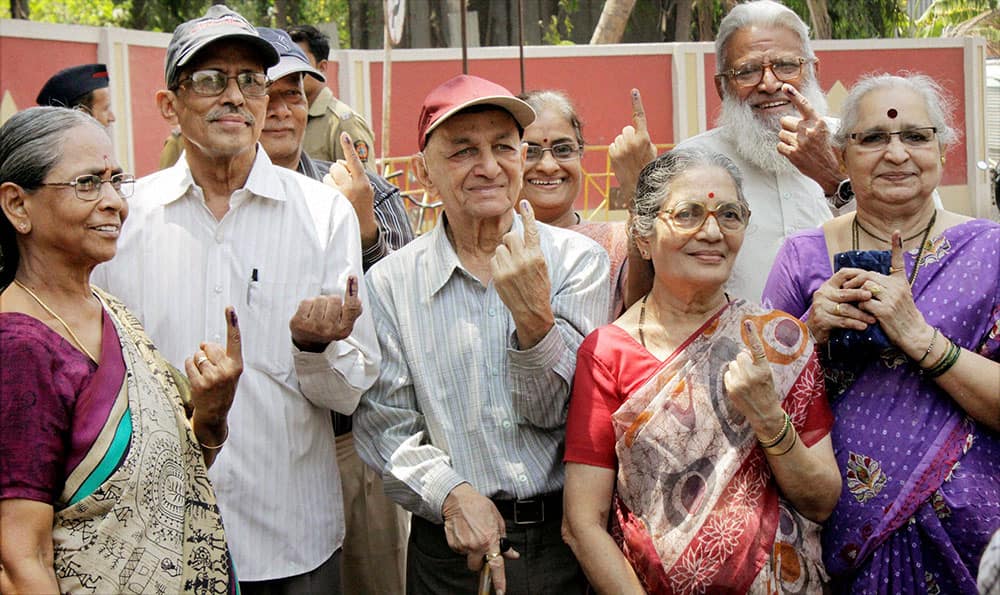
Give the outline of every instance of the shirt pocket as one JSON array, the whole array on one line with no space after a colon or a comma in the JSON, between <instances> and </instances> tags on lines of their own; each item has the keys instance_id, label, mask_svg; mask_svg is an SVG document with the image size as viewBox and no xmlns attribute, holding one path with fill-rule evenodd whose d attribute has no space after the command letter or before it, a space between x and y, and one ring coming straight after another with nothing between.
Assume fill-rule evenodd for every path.
<instances>
[{"instance_id":1,"label":"shirt pocket","mask_svg":"<svg viewBox=\"0 0 1000 595\"><path fill-rule=\"evenodd\" d=\"M293 369L292 342L289 324L301 301L319 293L318 289L311 288L309 283L283 282L255 282L250 291L249 309L251 325L246 334L244 357L248 364L265 372L281 382L290 384Z\"/></svg>"}]
</instances>

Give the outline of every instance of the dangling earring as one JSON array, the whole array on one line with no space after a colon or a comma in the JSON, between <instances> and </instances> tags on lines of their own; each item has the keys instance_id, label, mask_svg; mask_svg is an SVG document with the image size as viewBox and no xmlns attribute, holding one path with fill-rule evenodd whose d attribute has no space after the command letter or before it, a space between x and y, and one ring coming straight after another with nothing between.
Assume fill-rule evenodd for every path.
<instances>
[{"instance_id":1,"label":"dangling earring","mask_svg":"<svg viewBox=\"0 0 1000 595\"><path fill-rule=\"evenodd\" d=\"M942 156L940 162L941 160L941 165L944 166L946 162L946 157L944 156Z\"/></svg>"}]
</instances>

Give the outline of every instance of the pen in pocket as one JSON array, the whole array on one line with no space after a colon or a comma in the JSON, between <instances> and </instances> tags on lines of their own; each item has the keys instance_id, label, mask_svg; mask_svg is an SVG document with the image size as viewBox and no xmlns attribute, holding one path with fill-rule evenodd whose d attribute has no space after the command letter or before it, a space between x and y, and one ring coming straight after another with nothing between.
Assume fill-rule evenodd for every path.
<instances>
[{"instance_id":1,"label":"pen in pocket","mask_svg":"<svg viewBox=\"0 0 1000 595\"><path fill-rule=\"evenodd\" d=\"M252 295L258 283L258 268L253 268L251 273L250 280L248 284L246 299L247 305L251 305L252 299Z\"/></svg>"}]
</instances>

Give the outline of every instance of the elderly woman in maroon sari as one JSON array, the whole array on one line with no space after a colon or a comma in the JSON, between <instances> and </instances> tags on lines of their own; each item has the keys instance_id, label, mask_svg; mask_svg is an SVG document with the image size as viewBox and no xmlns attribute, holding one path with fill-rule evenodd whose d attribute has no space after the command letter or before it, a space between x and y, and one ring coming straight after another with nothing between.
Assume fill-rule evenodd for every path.
<instances>
[{"instance_id":1,"label":"elderly woman in maroon sari","mask_svg":"<svg viewBox=\"0 0 1000 595\"><path fill-rule=\"evenodd\" d=\"M833 421L824 394L822 376L807 329L795 317L729 298L724 290L750 218L737 168L724 155L674 150L654 160L640 174L632 230L642 257L651 260L655 275L652 290L614 323L596 330L581 344L567 427L564 535L596 590L603 593L780 592L820 593L826 577L821 560L818 524L831 513L841 488L828 434Z\"/></svg>"},{"instance_id":2,"label":"elderly woman in maroon sari","mask_svg":"<svg viewBox=\"0 0 1000 595\"><path fill-rule=\"evenodd\" d=\"M118 234L127 214L133 179L118 166L108 135L93 118L83 112L54 107L34 107L12 116L0 130L0 479L0 593L228 593L237 589L221 519L207 471L228 436L227 416L243 366L235 311L227 310L228 347L205 343L186 362L187 378L174 369L157 352L136 319L118 300L89 286L91 270L114 256Z\"/></svg>"},{"instance_id":3,"label":"elderly woman in maroon sari","mask_svg":"<svg viewBox=\"0 0 1000 595\"><path fill-rule=\"evenodd\" d=\"M835 418L832 445L847 488L823 530L824 559L838 593L976 593L976 571L990 536L1000 525L1000 246L1000 225L936 208L931 194L940 182L947 147L958 138L947 122L948 104L937 85L929 77L880 75L862 80L849 93L834 144L857 198L857 212L830 220L820 228L791 236L779 253L763 294L771 305L803 317L824 353L829 395ZM856 266L881 259L882 265Z\"/></svg>"}]
</instances>

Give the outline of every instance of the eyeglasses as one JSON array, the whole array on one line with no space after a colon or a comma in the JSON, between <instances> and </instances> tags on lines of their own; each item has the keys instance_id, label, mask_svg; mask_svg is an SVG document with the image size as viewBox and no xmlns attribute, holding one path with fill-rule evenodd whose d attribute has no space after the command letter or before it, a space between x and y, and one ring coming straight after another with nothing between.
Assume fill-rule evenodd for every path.
<instances>
[{"instance_id":1,"label":"eyeglasses","mask_svg":"<svg viewBox=\"0 0 1000 595\"><path fill-rule=\"evenodd\" d=\"M100 191L103 184L108 182L121 198L128 198L133 194L135 179L132 174L117 174L106 180L95 174L89 174L78 176L73 182L45 182L38 184L43 186L74 187L76 198L89 202L97 200L100 196Z\"/></svg>"},{"instance_id":2,"label":"eyeglasses","mask_svg":"<svg viewBox=\"0 0 1000 595\"><path fill-rule=\"evenodd\" d=\"M245 97L264 97L267 93L269 84L266 74L257 72L243 72L231 76L217 70L200 70L192 73L189 77L178 82L177 87L187 84L194 93L204 96L217 96L223 93L227 87L230 79L236 79L238 87Z\"/></svg>"},{"instance_id":3,"label":"eyeglasses","mask_svg":"<svg viewBox=\"0 0 1000 595\"><path fill-rule=\"evenodd\" d=\"M815 63L819 60L811 60L801 57L790 59L783 59L772 62L764 63L759 62L749 63L743 65L718 74L716 77L728 77L735 81L739 87L752 87L758 85L763 80L764 70L769 70L776 79L782 82L791 82L797 80L801 75L803 63Z\"/></svg>"},{"instance_id":4,"label":"eyeglasses","mask_svg":"<svg viewBox=\"0 0 1000 595\"><path fill-rule=\"evenodd\" d=\"M736 202L729 202L718 204L715 208L709 209L704 203L693 201L681 201L672 207L663 211L656 216L665 217L666 221L680 231L687 232L695 232L703 226L709 215L714 216L722 232L737 232L746 228L751 214L750 209L742 203Z\"/></svg>"},{"instance_id":5,"label":"eyeglasses","mask_svg":"<svg viewBox=\"0 0 1000 595\"><path fill-rule=\"evenodd\" d=\"M570 161L580 156L584 149L572 143L560 143L548 148L533 144L529 144L526 153L526 160L529 162L540 161L543 157L545 152L551 152L552 156L558 161Z\"/></svg>"},{"instance_id":6,"label":"eyeglasses","mask_svg":"<svg viewBox=\"0 0 1000 595\"><path fill-rule=\"evenodd\" d=\"M918 127L893 132L878 130L851 133L850 138L859 148L867 150L877 150L886 148L890 144L892 136L898 136L901 142L905 145L912 148L923 148L933 142L937 131L935 127Z\"/></svg>"}]
</instances>

